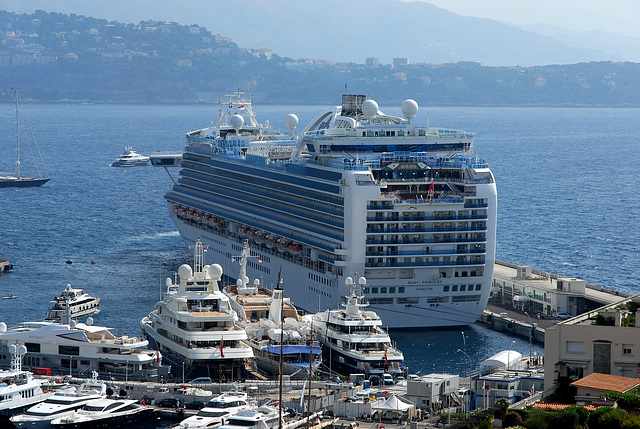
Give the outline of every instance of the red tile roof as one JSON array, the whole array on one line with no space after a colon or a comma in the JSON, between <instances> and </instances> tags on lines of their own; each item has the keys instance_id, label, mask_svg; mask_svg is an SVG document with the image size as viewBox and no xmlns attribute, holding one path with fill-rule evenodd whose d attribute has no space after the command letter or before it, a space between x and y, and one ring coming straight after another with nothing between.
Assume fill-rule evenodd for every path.
<instances>
[{"instance_id":1,"label":"red tile roof","mask_svg":"<svg viewBox=\"0 0 640 429\"><path fill-rule=\"evenodd\" d=\"M594 389L604 391L626 392L635 387L640 385L640 379L606 374L592 373L570 384L573 386Z\"/></svg>"}]
</instances>

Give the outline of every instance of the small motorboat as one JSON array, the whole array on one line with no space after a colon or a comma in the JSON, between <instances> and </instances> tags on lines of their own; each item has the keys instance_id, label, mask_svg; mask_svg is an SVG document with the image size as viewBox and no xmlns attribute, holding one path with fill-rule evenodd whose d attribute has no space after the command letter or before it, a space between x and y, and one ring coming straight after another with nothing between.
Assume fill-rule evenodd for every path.
<instances>
[{"instance_id":1,"label":"small motorboat","mask_svg":"<svg viewBox=\"0 0 640 429\"><path fill-rule=\"evenodd\" d=\"M111 167L121 167L144 166L149 163L149 157L140 154L135 151L130 146L126 146L124 152L117 160L110 164Z\"/></svg>"},{"instance_id":2,"label":"small motorboat","mask_svg":"<svg viewBox=\"0 0 640 429\"><path fill-rule=\"evenodd\" d=\"M9 294L6 296L2 297L2 299L15 299L18 297L15 295Z\"/></svg>"}]
</instances>

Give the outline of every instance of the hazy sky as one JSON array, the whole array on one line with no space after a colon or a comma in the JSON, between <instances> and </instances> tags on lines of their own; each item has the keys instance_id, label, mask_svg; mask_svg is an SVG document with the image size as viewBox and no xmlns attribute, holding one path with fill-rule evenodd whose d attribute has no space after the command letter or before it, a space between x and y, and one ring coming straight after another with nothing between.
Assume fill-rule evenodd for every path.
<instances>
[{"instance_id":1,"label":"hazy sky","mask_svg":"<svg viewBox=\"0 0 640 429\"><path fill-rule=\"evenodd\" d=\"M421 0L460 15L487 18L514 24L533 24L544 23L579 31L598 30L638 37L640 37L640 0ZM91 0L0 0L0 9L30 13L39 8L50 12L73 13L126 22L137 22L149 19L164 19L184 24L199 24L207 27L209 19L201 19L209 13L215 16L216 3L223 0ZM199 18L206 22L194 22ZM302 3L315 0L301 0ZM251 13L244 9L241 13Z\"/></svg>"},{"instance_id":2,"label":"hazy sky","mask_svg":"<svg viewBox=\"0 0 640 429\"><path fill-rule=\"evenodd\" d=\"M550 24L578 31L599 30L631 36L640 37L640 0L489 0L418 0L426 2L460 15L466 16L487 18L514 24ZM400 0L406 2L416 0Z\"/></svg>"}]
</instances>

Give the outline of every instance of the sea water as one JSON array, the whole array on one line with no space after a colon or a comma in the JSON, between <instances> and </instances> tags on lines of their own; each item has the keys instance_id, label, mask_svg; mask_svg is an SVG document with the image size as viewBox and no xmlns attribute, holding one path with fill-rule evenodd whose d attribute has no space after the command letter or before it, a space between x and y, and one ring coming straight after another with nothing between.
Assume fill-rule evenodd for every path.
<instances>
[{"instance_id":1,"label":"sea water","mask_svg":"<svg viewBox=\"0 0 640 429\"><path fill-rule=\"evenodd\" d=\"M35 136L52 180L40 189L0 189L0 253L9 257L15 270L0 276L0 295L17 295L18 299L0 300L0 320L11 326L23 321L43 320L49 301L69 283L103 299L95 323L115 328L119 334L140 335L139 322L161 297L165 277L172 276L180 264L192 262L188 251L171 222L163 196L173 181L163 169L149 167L117 168L108 167L128 146L147 156L156 150L182 151L185 132L206 126L217 117L217 105L47 105L25 104L21 110L21 121L28 129L21 132L23 172L31 175L29 157L37 151L31 142ZM583 280L632 293L639 293L640 187L635 180L640 148L640 109L431 107L421 109L414 122L475 132L477 154L488 162L496 178L498 193L497 259ZM527 339L504 336L478 324L461 328L424 330L419 332L390 331L392 338L404 353L410 371L462 373L498 351L511 348L525 355L543 352L541 344L530 345ZM258 118L283 131L285 114L296 113L300 119L299 130L325 106L257 106ZM0 171L12 170L15 157L15 128L12 105L0 105L0 112L6 112L0 133ZM380 108L388 114L401 115L399 105ZM176 178L178 169L169 170Z\"/></svg>"}]
</instances>

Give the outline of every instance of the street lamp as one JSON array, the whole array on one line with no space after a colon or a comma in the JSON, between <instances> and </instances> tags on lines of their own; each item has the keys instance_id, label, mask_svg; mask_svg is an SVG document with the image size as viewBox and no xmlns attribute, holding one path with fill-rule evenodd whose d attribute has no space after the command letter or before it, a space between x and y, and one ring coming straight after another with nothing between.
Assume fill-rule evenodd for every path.
<instances>
[{"instance_id":1,"label":"street lamp","mask_svg":"<svg viewBox=\"0 0 640 429\"><path fill-rule=\"evenodd\" d=\"M529 335L530 352L530 356L529 362L531 362L532 358L532 335L533 325L531 319L531 318L527 312L523 312L528 316L530 324Z\"/></svg>"},{"instance_id":2,"label":"street lamp","mask_svg":"<svg viewBox=\"0 0 640 429\"><path fill-rule=\"evenodd\" d=\"M464 331L462 331L461 334L462 334L463 344L463 351L466 356L466 340ZM464 376L466 379L467 374L466 373L466 362L463 357Z\"/></svg>"},{"instance_id":3,"label":"street lamp","mask_svg":"<svg viewBox=\"0 0 640 429\"><path fill-rule=\"evenodd\" d=\"M463 354L463 365L465 369L464 375L465 379L467 377L466 372L466 361L464 358L466 357L469 361L471 367L471 360L468 354L464 351L460 349L457 349L456 352L464 353Z\"/></svg>"},{"instance_id":4,"label":"street lamp","mask_svg":"<svg viewBox=\"0 0 640 429\"><path fill-rule=\"evenodd\" d=\"M515 340L514 339L511 343L509 350L508 348L507 370L511 369L510 368L510 355L511 347L515 344Z\"/></svg>"}]
</instances>

